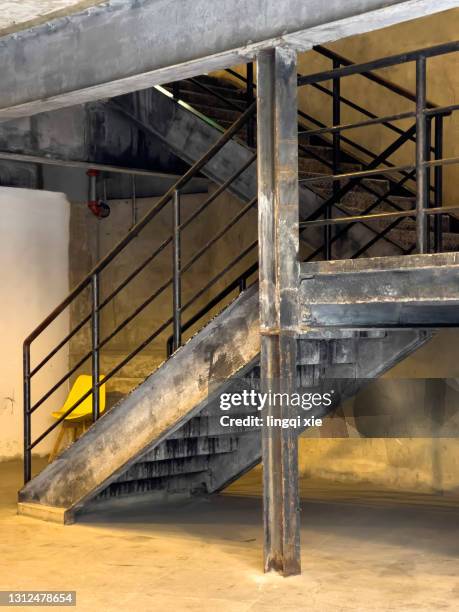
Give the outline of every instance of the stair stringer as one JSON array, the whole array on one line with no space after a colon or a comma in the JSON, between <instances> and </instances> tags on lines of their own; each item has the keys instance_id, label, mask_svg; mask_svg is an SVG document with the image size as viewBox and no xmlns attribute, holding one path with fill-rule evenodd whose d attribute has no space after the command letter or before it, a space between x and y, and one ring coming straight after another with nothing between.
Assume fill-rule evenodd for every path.
<instances>
[{"instance_id":1,"label":"stair stringer","mask_svg":"<svg viewBox=\"0 0 459 612\"><path fill-rule=\"evenodd\" d=\"M191 165L202 157L218 139L221 133L218 129L190 110L185 108L167 95L154 88L115 98L113 108L127 114L136 125L148 134L152 134L168 146L172 153ZM221 184L234 175L253 155L253 151L241 142L232 139L202 168L202 173L211 180ZM340 245L340 258L347 258L371 240L376 234L362 223L356 223L349 227L344 243ZM257 175L256 166L253 162L227 189L246 204L257 195ZM300 183L299 188L300 218L305 219L326 200ZM403 254L402 248L383 238L367 250L367 256L390 256ZM301 233L303 242L313 251L323 245L323 227L310 227ZM348 216L336 206L333 211L334 217Z\"/></svg>"},{"instance_id":2,"label":"stair stringer","mask_svg":"<svg viewBox=\"0 0 459 612\"><path fill-rule=\"evenodd\" d=\"M432 334L424 330L399 330L387 332L385 337L369 341L362 338L357 339L358 345L358 359L353 370L354 379L334 379L333 386L338 388L339 401L326 409L313 409L306 415L321 418L334 411L342 402L351 397L377 377L382 375L422 346L431 339ZM261 438L259 434L254 433L242 438L239 442L238 452L231 463L220 456L215 456L210 459L208 470L208 493L215 493L221 491L244 474L261 462Z\"/></svg>"},{"instance_id":3,"label":"stair stringer","mask_svg":"<svg viewBox=\"0 0 459 612\"><path fill-rule=\"evenodd\" d=\"M65 516L65 522L70 522L74 513L134 464L143 453L154 448L198 413L220 392L236 373L252 362L259 353L260 345L257 289L252 287L241 295L134 390L103 416L78 440L19 491L19 512L33 515L26 507L34 504L49 508L59 508Z\"/></svg>"}]
</instances>

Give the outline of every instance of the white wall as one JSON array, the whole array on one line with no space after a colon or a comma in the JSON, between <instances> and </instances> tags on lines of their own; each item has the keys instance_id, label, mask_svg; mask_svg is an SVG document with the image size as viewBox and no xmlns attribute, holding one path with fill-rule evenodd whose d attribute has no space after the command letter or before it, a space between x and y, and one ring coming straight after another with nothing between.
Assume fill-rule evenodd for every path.
<instances>
[{"instance_id":1,"label":"white wall","mask_svg":"<svg viewBox=\"0 0 459 612\"><path fill-rule=\"evenodd\" d=\"M0 460L22 455L22 409L22 341L65 296L68 292L68 257L70 204L63 194L40 191L0 187ZM68 369L68 352L64 350L58 353L37 377L32 388L34 401ZM69 329L69 319L66 311L44 334L42 339L32 345L32 365L61 339ZM65 384L50 400L37 410L32 422L32 434L34 438L53 422L50 412L63 404L68 388ZM53 442L53 436L38 445L35 452L40 455L48 453Z\"/></svg>"}]
</instances>

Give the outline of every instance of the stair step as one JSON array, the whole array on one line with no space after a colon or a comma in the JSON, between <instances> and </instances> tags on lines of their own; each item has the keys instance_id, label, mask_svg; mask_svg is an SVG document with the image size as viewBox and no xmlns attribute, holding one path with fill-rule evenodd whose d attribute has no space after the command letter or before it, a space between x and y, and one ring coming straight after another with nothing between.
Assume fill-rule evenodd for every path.
<instances>
[{"instance_id":1,"label":"stair step","mask_svg":"<svg viewBox=\"0 0 459 612\"><path fill-rule=\"evenodd\" d=\"M126 482L134 480L139 480L155 478L159 478L205 471L208 466L208 455L195 457L179 458L170 460L147 462L141 461L134 464L123 474L118 478L116 482Z\"/></svg>"},{"instance_id":2,"label":"stair step","mask_svg":"<svg viewBox=\"0 0 459 612\"><path fill-rule=\"evenodd\" d=\"M245 101L243 98L232 95L225 96L228 103L211 94L204 91L197 87L186 89L179 89L179 99L189 104L194 107L203 106L212 107L210 108L217 107L223 109L229 109L236 110L231 104L232 103L244 109ZM166 89L172 93L172 87L166 87Z\"/></svg>"},{"instance_id":3,"label":"stair step","mask_svg":"<svg viewBox=\"0 0 459 612\"><path fill-rule=\"evenodd\" d=\"M363 210L374 204L378 200L378 196L373 195L367 192L352 190L343 197L340 201L341 204L348 205L358 210ZM412 198L395 197L391 196L388 200L404 210L408 210L413 207L414 202ZM385 201L380 201L372 212L394 212L395 208Z\"/></svg>"},{"instance_id":4,"label":"stair step","mask_svg":"<svg viewBox=\"0 0 459 612\"><path fill-rule=\"evenodd\" d=\"M219 78L212 77L205 75L203 75L196 78L205 85L219 92L219 93L226 92L229 94L238 95L245 99L245 91L242 87L238 87L233 81Z\"/></svg>"},{"instance_id":5,"label":"stair step","mask_svg":"<svg viewBox=\"0 0 459 612\"><path fill-rule=\"evenodd\" d=\"M380 195L384 195L389 189L389 181L378 178L371 178L363 179L351 190L354 192L368 193L365 186L371 189ZM333 192L333 182L328 179L321 180L319 178L315 181L307 184L307 186L315 191L320 192L323 197L330 197ZM316 177L319 173L315 172L305 173L302 178ZM350 179L341 179L340 184L342 187L348 183ZM328 174L331 174L330 169Z\"/></svg>"},{"instance_id":6,"label":"stair step","mask_svg":"<svg viewBox=\"0 0 459 612\"><path fill-rule=\"evenodd\" d=\"M241 116L242 111L237 110L230 107L226 108L222 108L215 105L195 104L194 108L204 115L213 119L219 123L222 121L228 122L232 124Z\"/></svg>"},{"instance_id":7,"label":"stair step","mask_svg":"<svg viewBox=\"0 0 459 612\"><path fill-rule=\"evenodd\" d=\"M145 462L152 461L161 461L194 456L214 454L227 453L237 450L238 444L238 438L229 436L222 436L218 437L211 437L180 439L169 439L159 445L154 449L142 456L141 461Z\"/></svg>"},{"instance_id":8,"label":"stair step","mask_svg":"<svg viewBox=\"0 0 459 612\"><path fill-rule=\"evenodd\" d=\"M199 77L195 77L197 81L226 97L233 97L236 99L245 99L245 91L230 83L221 79L216 79L211 77L207 78L200 76ZM188 79L179 81L178 84L179 91L190 91L192 92L197 91L205 93L201 88ZM173 83L169 83L163 86L171 92L173 89Z\"/></svg>"},{"instance_id":9,"label":"stair step","mask_svg":"<svg viewBox=\"0 0 459 612\"><path fill-rule=\"evenodd\" d=\"M301 142L301 146L299 150L299 155L302 156L308 157L308 153L310 153L311 157L316 158L316 156L326 161L331 162L333 158L333 152L332 148L327 146L313 145L306 143Z\"/></svg>"},{"instance_id":10,"label":"stair step","mask_svg":"<svg viewBox=\"0 0 459 612\"><path fill-rule=\"evenodd\" d=\"M331 175L332 173L330 168L324 163L318 160L311 157L309 158L305 156L300 156L298 159L298 166L300 178L308 178L308 174L322 174ZM361 165L351 163L343 164L343 172L350 172L357 171L361 169Z\"/></svg>"},{"instance_id":11,"label":"stair step","mask_svg":"<svg viewBox=\"0 0 459 612\"><path fill-rule=\"evenodd\" d=\"M394 228L390 233L390 237L404 248L410 248L416 241L416 236L415 225L413 224L413 229L404 229ZM459 234L444 232L443 235L443 251L459 251ZM430 236L432 246L434 242L434 235L431 231Z\"/></svg>"},{"instance_id":12,"label":"stair step","mask_svg":"<svg viewBox=\"0 0 459 612\"><path fill-rule=\"evenodd\" d=\"M207 472L195 472L176 476L142 479L123 482L115 482L111 484L96 497L96 499L107 499L107 498L142 494L155 491L163 491L173 493L177 493L182 492L191 494L195 492L206 490ZM201 473L203 474L202 485L196 484L196 476Z\"/></svg>"}]
</instances>

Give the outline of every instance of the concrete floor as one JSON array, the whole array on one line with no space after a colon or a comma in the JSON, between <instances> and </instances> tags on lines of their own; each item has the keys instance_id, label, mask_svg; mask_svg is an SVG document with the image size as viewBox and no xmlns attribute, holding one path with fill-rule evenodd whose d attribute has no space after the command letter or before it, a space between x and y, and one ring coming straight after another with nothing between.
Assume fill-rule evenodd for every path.
<instances>
[{"instance_id":1,"label":"concrete floor","mask_svg":"<svg viewBox=\"0 0 459 612\"><path fill-rule=\"evenodd\" d=\"M420 611L459 610L459 527L455 500L425 496L404 496L335 487L321 483L302 482L302 554L303 576L286 579L262 573L262 532L261 528L260 471L255 471L231 487L229 494L205 499L182 500L164 499L153 507L151 499L143 499L134 505L119 501L109 506L94 508L83 515L77 524L65 527L16 516L15 511L16 491L20 485L21 467L19 462L0 463L0 590L77 590L77 610L98 611L126 610L153 611L247 612L314 610L322 612L346 610L361 611L415 610Z\"/></svg>"}]
</instances>

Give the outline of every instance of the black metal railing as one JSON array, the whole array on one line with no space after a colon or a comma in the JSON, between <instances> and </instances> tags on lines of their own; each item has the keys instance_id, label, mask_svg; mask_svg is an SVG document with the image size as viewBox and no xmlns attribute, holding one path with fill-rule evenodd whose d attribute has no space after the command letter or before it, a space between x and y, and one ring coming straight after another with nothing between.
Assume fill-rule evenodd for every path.
<instances>
[{"instance_id":1,"label":"black metal railing","mask_svg":"<svg viewBox=\"0 0 459 612\"><path fill-rule=\"evenodd\" d=\"M245 77L232 70L227 71L247 86L239 102L230 101L221 93L197 79L190 79L193 84L241 114L227 130L220 129L219 139L159 200L156 204L94 268L69 295L24 341L24 477L26 482L31 478L32 450L87 398L93 396L93 421L99 418L99 389L159 336L167 332L167 356L182 346L184 334L198 324L203 324L209 313L237 291L244 290L259 267L253 260L243 272L228 279L229 274L249 256L255 257L257 244L256 239L236 253L216 275L184 301L182 276L256 205L256 197L249 201L210 239L184 263L182 251L182 232L196 219L256 161L256 151L201 204L186 219L182 219L181 195L183 189L229 141L244 133L247 145L253 150L255 143L255 115L253 67L249 66ZM306 218L300 221L300 236L306 241L310 229L324 226L323 243L308 255L308 260L321 256L331 259L333 244L344 240L353 225L363 224L374 236L348 256L352 258L363 256L377 242L383 240L406 253L418 248L419 252L430 251L430 219L434 219L433 250L442 251L443 218L454 212L456 207L443 207L443 166L459 160L443 158L444 119L459 107L455 104L439 107L426 99L426 58L458 51L457 42L357 65L320 46L314 50L332 61L332 69L311 75L298 75L298 87L311 86L332 99L331 126L303 111L299 112L299 148L331 170L300 180L304 186L313 187L319 182L330 181L332 186L330 196ZM100 334L101 311L166 249L171 249L171 275L157 286L154 291L105 337ZM171 205L172 231L107 297L100 297L100 275L168 205ZM106 345L167 289L172 291L171 314L118 364L101 377L100 372L100 352ZM90 358L93 383L90 390L36 438L32 440L31 416ZM342 79L352 75L359 75L411 102L416 102L416 109L379 117L342 94ZM91 327L91 348L39 399L32 404L31 384L33 377L88 323ZM70 306L86 291L91 293L91 309L53 349L35 365L31 366L31 344ZM399 64L414 61L417 67L416 95L411 93L374 73L375 69ZM394 140L378 154L345 134L351 129L365 128L371 126L380 126L394 135ZM391 236L391 231L406 218L416 218L418 243L403 249ZM357 187L374 198L359 215L350 213L341 205L344 196ZM394 164L390 158L408 142L416 146L416 161L410 164ZM309 149L302 137L332 146L332 160ZM363 113L365 120L351 124L342 123L343 105ZM391 198L399 193L416 196L416 209L405 210ZM389 181L389 187L380 192L363 180L377 176ZM340 172L344 160L360 162L362 169L354 172ZM178 102L182 94L180 83L172 85L173 96ZM394 123L401 120L415 119L410 127L403 129ZM223 279L224 287L208 298L207 293ZM371 213L382 204L389 206L391 211ZM373 224L389 221L382 231ZM331 80L331 90L321 84ZM198 309L185 318L183 313L190 313L193 306ZM205 304L198 305L205 295Z\"/></svg>"},{"instance_id":2,"label":"black metal railing","mask_svg":"<svg viewBox=\"0 0 459 612\"><path fill-rule=\"evenodd\" d=\"M306 130L301 133L307 137L331 135L333 148L333 172L304 179L301 183L312 185L318 181L332 181L334 193L308 218L299 225L304 230L319 225L325 226L323 250L326 258L330 258L332 242L343 239L354 223L362 223L367 227L383 220L394 220L385 230L375 231L375 237L350 257L359 257L379 240L385 238L407 216L416 220L416 243L404 251L411 252L416 248L419 253L442 250L442 219L457 211L458 207L442 207L443 193L443 166L459 162L457 158L443 158L443 119L459 109L459 105L455 104L439 107L426 99L427 83L427 59L459 51L459 45L457 41L359 64L354 64L341 56L321 47L314 50L332 60L333 64L330 70L297 78L299 86L319 87L333 97L332 125ZM341 80L352 75L359 75L414 103L416 107L409 111L378 117L351 102L351 107L364 113L369 118L356 122L341 125L339 108L342 103L349 105L350 101L340 96ZM372 161L365 163L362 171L339 173L340 143L343 132L378 125L398 133L399 137L379 155L371 155ZM359 215L352 215L338 205L349 191L362 184L363 179L376 176L389 177L391 182L390 192L394 193L400 187L407 188L407 182L415 181L416 209L408 212L402 210L384 194L383 198L379 197ZM373 70L413 62L416 68L416 94L412 93L378 76ZM415 143L415 162L399 165L390 163L389 158L408 142ZM386 201L395 212L369 214L382 201ZM394 121L415 119L415 123L405 130L393 125ZM345 228L333 237L330 230L332 226L346 224ZM318 84L331 80L333 84L333 91L329 90ZM434 218L433 246L430 242L431 228L430 218ZM343 217L333 221L333 212L336 207ZM317 248L308 259L315 258L321 250ZM430 168L435 168L433 185L430 176ZM401 178L397 181L391 177L397 173ZM434 142L432 143L432 121L434 125Z\"/></svg>"},{"instance_id":3,"label":"black metal railing","mask_svg":"<svg viewBox=\"0 0 459 612\"><path fill-rule=\"evenodd\" d=\"M309 86L332 99L331 124L327 125L309 114L299 110L299 149L306 150L301 137L322 139L332 149L332 161L308 149L308 154L330 169L329 173L316 175L299 181L312 189L319 183L330 181L333 192L313 214L299 225L302 231L314 226L324 226L324 242L307 257L309 261L321 255L326 259L332 258L332 245L345 238L351 228L357 223L364 224L375 236L349 257L353 258L362 256L380 240L385 240L406 254L417 248L419 252L443 251L443 218L450 218L456 211L456 207L443 207L441 212L427 212L428 208L441 208L443 200L443 166L458 161L452 158L443 160L444 119L459 107L455 104L441 107L426 99L427 74L426 69L426 58L457 52L459 43L455 41L440 45L358 64L322 46L313 47L314 52L330 60L332 64L331 69L308 75L298 74L298 87ZM341 93L342 79L356 74L404 100L417 105L413 110L379 116ZM377 125L398 136L382 153L376 153L364 146L357 140L346 135L349 131ZM374 72L375 70L410 62L417 63L417 92L413 93ZM417 243L405 249L390 238L391 233L406 217L417 218ZM360 215L350 214L340 204L344 196L357 187L375 198ZM396 165L389 159L408 143L414 143L416 163ZM403 208L391 197L400 194L416 197L418 214L404 215ZM389 187L382 195L363 180L371 177L380 177L389 181ZM343 106L365 115L365 119L357 122L341 123ZM344 160L356 162L363 166L363 171L340 173L340 165ZM333 235L332 225L343 225L344 219L328 224L337 210L344 218L350 217L346 227ZM370 213L383 203L395 211L391 215L369 217ZM393 222L382 230L375 229L371 223L393 218ZM229 68L228 73L246 86L249 79ZM415 118L413 125L403 130L396 122ZM432 245L430 226L430 217L434 219ZM323 83L331 80L332 88L326 87ZM317 127L305 129L305 122ZM433 181L430 173L430 168L434 168ZM317 217L324 217L319 223Z\"/></svg>"},{"instance_id":4,"label":"black metal railing","mask_svg":"<svg viewBox=\"0 0 459 612\"><path fill-rule=\"evenodd\" d=\"M237 120L225 131L202 157L181 177L167 191L143 218L138 221L126 235L92 270L65 299L26 339L23 346L24 386L24 481L29 482L32 472L32 450L88 398L92 396L92 418L94 422L100 417L100 387L105 384L161 334L171 327L173 350L178 349L182 345L182 334L204 318L211 308L216 306L235 291L245 288L250 273L245 271L234 278L226 278L224 289L215 294L208 303L184 321L182 315L197 305L202 297L248 256L255 256L257 241L253 241L240 251L216 274L183 303L181 282L183 275L238 223L246 217L248 212L256 206L256 196L247 202L223 227L185 262L182 261L181 234L196 219L256 161L256 154L250 155L240 168L227 179L192 213L182 220L181 209L181 192L190 181L197 176L215 155L244 127L255 112L255 102L248 106ZM109 333L101 338L101 312L152 262L170 245L172 249L172 274ZM168 204L172 204L172 233L117 286L102 301L100 295L100 276L110 265L157 217ZM171 316L167 318L122 360L101 376L100 359L101 350L150 304L171 287L173 295ZM92 385L90 389L85 393L57 418L55 422L33 439L32 434L32 415L67 381L86 363L91 358ZM91 326L91 348L49 389L37 400L32 403L32 380L42 369L87 323ZM31 344L69 307L88 290L91 295L91 311L82 318L65 337L36 364L31 364Z\"/></svg>"}]
</instances>

